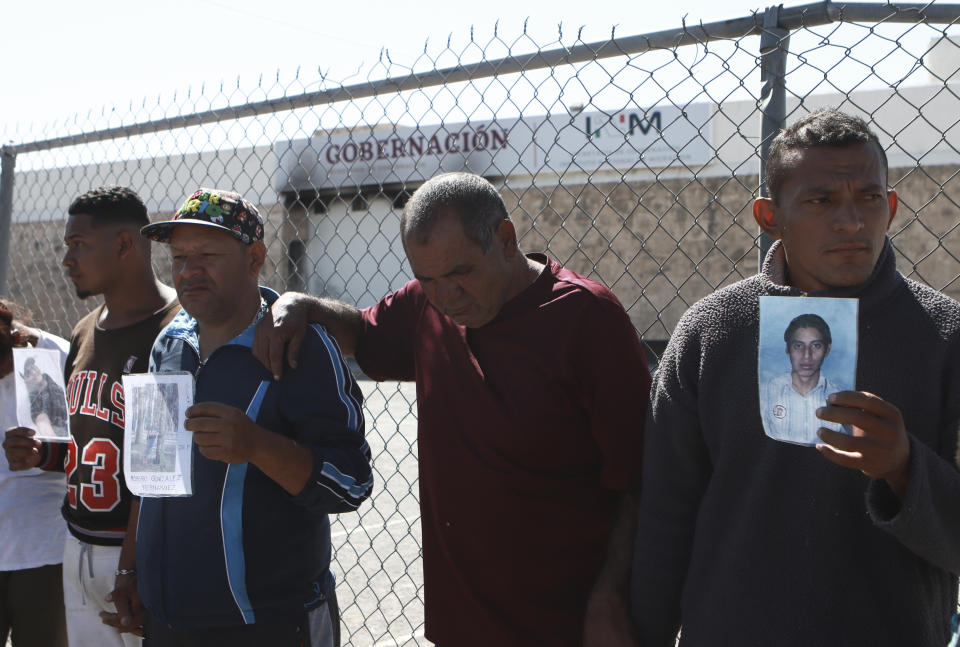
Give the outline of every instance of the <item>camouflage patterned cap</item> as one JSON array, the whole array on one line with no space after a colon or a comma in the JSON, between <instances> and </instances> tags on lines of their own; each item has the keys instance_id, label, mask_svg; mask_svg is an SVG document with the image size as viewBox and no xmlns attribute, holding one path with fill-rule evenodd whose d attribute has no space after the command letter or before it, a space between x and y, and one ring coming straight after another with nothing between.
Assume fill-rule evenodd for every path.
<instances>
[{"instance_id":1,"label":"camouflage patterned cap","mask_svg":"<svg viewBox=\"0 0 960 647\"><path fill-rule=\"evenodd\" d=\"M172 220L154 223L141 228L142 235L155 241L163 243L169 243L174 225L179 224L193 224L209 226L225 230L245 244L263 240L263 222L256 207L236 192L217 189L201 188L192 194L175 214Z\"/></svg>"}]
</instances>

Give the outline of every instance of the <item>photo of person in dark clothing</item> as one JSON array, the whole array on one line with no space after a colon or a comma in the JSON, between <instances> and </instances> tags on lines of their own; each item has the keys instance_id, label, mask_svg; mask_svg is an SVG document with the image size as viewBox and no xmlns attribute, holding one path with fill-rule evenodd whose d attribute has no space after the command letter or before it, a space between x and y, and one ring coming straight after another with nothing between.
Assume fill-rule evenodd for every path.
<instances>
[{"instance_id":1,"label":"photo of person in dark clothing","mask_svg":"<svg viewBox=\"0 0 960 647\"><path fill-rule=\"evenodd\" d=\"M39 436L64 437L68 436L66 402L64 389L48 374L41 371L34 357L28 357L25 362L23 370L19 375L27 391L30 409L30 417Z\"/></svg>"}]
</instances>

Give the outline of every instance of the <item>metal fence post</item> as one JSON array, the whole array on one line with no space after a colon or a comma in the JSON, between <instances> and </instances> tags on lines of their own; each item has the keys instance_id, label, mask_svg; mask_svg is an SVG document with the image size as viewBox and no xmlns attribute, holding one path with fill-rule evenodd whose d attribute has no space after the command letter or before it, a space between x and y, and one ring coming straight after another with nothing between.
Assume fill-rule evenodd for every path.
<instances>
[{"instance_id":1,"label":"metal fence post","mask_svg":"<svg viewBox=\"0 0 960 647\"><path fill-rule=\"evenodd\" d=\"M14 172L16 160L16 152L11 147L1 147L0 152L0 295L8 295L8 273L10 253L10 242L12 235L12 209L14 182Z\"/></svg>"},{"instance_id":2,"label":"metal fence post","mask_svg":"<svg viewBox=\"0 0 960 647\"><path fill-rule=\"evenodd\" d=\"M761 64L761 86L760 104L762 115L760 146L759 190L761 196L768 196L765 174L765 165L772 140L785 125L786 117L785 77L787 56L789 44L789 30L779 26L782 5L769 7L765 10L760 42ZM758 265L759 269L773 241L765 234L761 232Z\"/></svg>"}]
</instances>

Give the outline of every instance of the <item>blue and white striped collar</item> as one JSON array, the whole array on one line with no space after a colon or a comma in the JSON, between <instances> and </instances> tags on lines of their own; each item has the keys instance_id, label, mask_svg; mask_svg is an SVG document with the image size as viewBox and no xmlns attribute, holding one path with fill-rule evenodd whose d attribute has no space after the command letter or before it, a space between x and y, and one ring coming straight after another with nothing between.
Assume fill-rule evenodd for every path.
<instances>
[{"instance_id":1,"label":"blue and white striped collar","mask_svg":"<svg viewBox=\"0 0 960 647\"><path fill-rule=\"evenodd\" d=\"M162 334L165 337L179 339L189 344L199 351L199 343L197 331L198 322L183 309L181 310L164 330ZM254 336L254 330L256 326L266 313L266 309L279 297L278 293L270 288L263 286L259 286L261 301L260 308L249 326L244 331L223 345L238 345L246 347L252 347Z\"/></svg>"}]
</instances>

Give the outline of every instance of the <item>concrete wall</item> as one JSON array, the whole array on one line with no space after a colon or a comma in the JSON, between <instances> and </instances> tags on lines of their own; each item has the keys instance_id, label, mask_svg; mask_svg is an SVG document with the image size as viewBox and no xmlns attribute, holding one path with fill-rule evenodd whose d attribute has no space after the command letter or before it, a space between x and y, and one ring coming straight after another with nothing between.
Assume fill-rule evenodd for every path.
<instances>
[{"instance_id":1,"label":"concrete wall","mask_svg":"<svg viewBox=\"0 0 960 647\"><path fill-rule=\"evenodd\" d=\"M658 183L635 181L581 185L503 184L500 188L517 227L524 251L544 251L570 268L612 287L644 339L665 340L687 307L716 288L754 273L757 267L756 228L750 207L757 176L662 180ZM297 238L308 244L306 287L314 292L347 299L367 305L375 300L374 290L397 289L410 275L394 230L399 220L399 208L377 209L390 243L352 246L347 256L336 242L317 239L327 214L308 213L307 205L275 202L259 205L264 217L268 258L262 276L265 284L282 291L288 284L293 268L288 255L289 243ZM901 200L891 231L901 272L960 299L960 235L958 166L891 169L890 178ZM61 269L63 219L13 224L10 296L33 310L39 325L66 336L79 317L99 303L94 299L80 303ZM381 266L389 277L371 275L369 293L355 294L358 276L350 278L351 292L345 294L326 273L333 271L340 277L353 275L358 266ZM339 241L358 231L372 230L367 214L352 212L350 218L340 216ZM154 260L159 275L169 282L169 258L166 246L154 244ZM169 211L152 215L154 220L169 218Z\"/></svg>"},{"instance_id":2,"label":"concrete wall","mask_svg":"<svg viewBox=\"0 0 960 647\"><path fill-rule=\"evenodd\" d=\"M581 185L534 184L519 187L513 180L500 186L525 251L545 251L571 269L613 287L644 339L665 340L687 307L716 288L754 273L757 267L756 228L750 207L757 176L662 179L659 183L635 181ZM410 276L395 230L399 220L399 208L377 209L384 223L379 229L393 242L351 247L348 255L337 242L318 239L326 214L308 213L307 204L260 203L265 222L268 255L262 282L281 291L288 285L293 268L288 255L289 243L298 238L308 245L306 287L312 291L369 305L379 292L397 288ZM891 169L890 178L901 200L891 231L901 272L960 299L960 218L960 182L957 165ZM61 269L63 219L13 224L10 296L33 310L39 325L66 336L77 319L99 303L94 299L80 303ZM350 212L350 218L341 217L337 238L342 242L358 231L374 231L366 213ZM169 282L169 258L166 246L154 244L154 260L160 277ZM381 275L360 272L370 285L367 293L356 294L357 266L385 268ZM350 277L348 294L335 286L341 277ZM169 218L169 211L152 215L154 220ZM337 281L324 274L334 271Z\"/></svg>"}]
</instances>

